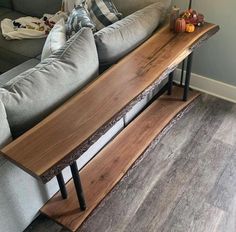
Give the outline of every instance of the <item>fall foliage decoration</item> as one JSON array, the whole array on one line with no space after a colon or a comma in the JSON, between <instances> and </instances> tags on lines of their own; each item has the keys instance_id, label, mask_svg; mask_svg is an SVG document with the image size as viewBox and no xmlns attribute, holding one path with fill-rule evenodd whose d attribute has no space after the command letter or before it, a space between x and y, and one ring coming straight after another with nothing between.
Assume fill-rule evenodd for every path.
<instances>
[{"instance_id":1,"label":"fall foliage decoration","mask_svg":"<svg viewBox=\"0 0 236 232\"><path fill-rule=\"evenodd\" d=\"M170 25L170 29L172 30L174 29L175 32L188 32L190 33L195 31L196 27L200 27L201 26L205 23L205 19L203 14L198 13L196 10L190 9L187 10L181 13L177 19L175 19L177 13L176 13L179 8L175 7L172 10L172 14L170 14L174 17L171 17ZM174 28L173 27L173 25L175 25Z\"/></svg>"},{"instance_id":2,"label":"fall foliage decoration","mask_svg":"<svg viewBox=\"0 0 236 232\"><path fill-rule=\"evenodd\" d=\"M185 19L187 25L188 24L193 24L195 26L201 26L203 25L205 21L204 16L203 14L197 13L197 11L192 9L190 9L180 14L181 19L182 18Z\"/></svg>"}]
</instances>

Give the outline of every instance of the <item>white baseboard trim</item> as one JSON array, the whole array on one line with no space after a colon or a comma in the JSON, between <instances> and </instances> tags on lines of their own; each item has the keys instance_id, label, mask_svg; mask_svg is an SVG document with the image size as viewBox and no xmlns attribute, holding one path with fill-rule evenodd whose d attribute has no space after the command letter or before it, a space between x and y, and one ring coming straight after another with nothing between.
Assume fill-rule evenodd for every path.
<instances>
[{"instance_id":1,"label":"white baseboard trim","mask_svg":"<svg viewBox=\"0 0 236 232\"><path fill-rule=\"evenodd\" d=\"M197 74L192 73L190 87L193 89L218 97L231 102L236 103L236 86L231 85L202 76ZM181 74L181 70L179 69L177 69L175 73L175 77L174 80L176 83L180 83Z\"/></svg>"}]
</instances>

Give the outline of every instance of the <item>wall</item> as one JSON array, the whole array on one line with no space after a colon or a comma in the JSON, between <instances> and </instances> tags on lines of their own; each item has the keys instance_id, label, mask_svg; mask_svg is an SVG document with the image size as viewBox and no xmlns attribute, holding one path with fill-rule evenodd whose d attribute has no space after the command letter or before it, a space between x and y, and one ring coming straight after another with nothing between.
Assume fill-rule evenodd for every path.
<instances>
[{"instance_id":1,"label":"wall","mask_svg":"<svg viewBox=\"0 0 236 232\"><path fill-rule=\"evenodd\" d=\"M215 23L220 25L221 29L217 34L206 43L199 49L195 53L193 67L193 73L219 81L226 83L230 85L236 86L236 29L235 25L236 19L236 0L227 0L223 1L217 0L193 0L192 8L197 10L205 15L206 21ZM188 8L188 1L184 0L173 0L173 4L177 5L182 9Z\"/></svg>"}]
</instances>

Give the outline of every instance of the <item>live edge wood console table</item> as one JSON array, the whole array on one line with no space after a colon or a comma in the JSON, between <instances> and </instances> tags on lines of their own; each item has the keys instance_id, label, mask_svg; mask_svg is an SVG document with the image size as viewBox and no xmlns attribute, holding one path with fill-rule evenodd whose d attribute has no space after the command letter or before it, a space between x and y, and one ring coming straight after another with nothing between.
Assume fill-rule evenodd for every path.
<instances>
[{"instance_id":1,"label":"live edge wood console table","mask_svg":"<svg viewBox=\"0 0 236 232\"><path fill-rule=\"evenodd\" d=\"M173 76L173 71L177 68L178 64L187 58L188 62L185 81L183 100L187 100L190 79L193 50L197 48L201 43L209 38L219 30L219 26L207 22L203 27L197 28L194 33L184 33L176 34L170 31L168 27L164 27L156 33L147 41L132 52L118 63L108 70L81 92L76 95L57 110L33 128L1 150L1 154L16 165L31 175L44 183L46 183L56 176L58 181L62 197L67 199L67 192L62 173L63 168L70 166L75 187L81 210L86 210L86 205L78 169L75 161L109 129L119 120L124 116L133 105L139 101L169 76L169 82L165 87L171 95L172 90Z\"/></svg>"}]
</instances>

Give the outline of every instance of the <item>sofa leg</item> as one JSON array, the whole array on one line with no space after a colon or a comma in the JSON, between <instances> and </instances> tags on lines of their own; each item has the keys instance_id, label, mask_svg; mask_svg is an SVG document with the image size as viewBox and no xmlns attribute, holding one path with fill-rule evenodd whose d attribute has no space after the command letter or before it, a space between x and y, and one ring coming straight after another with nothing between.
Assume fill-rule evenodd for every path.
<instances>
[{"instance_id":1,"label":"sofa leg","mask_svg":"<svg viewBox=\"0 0 236 232\"><path fill-rule=\"evenodd\" d=\"M61 195L63 199L67 199L67 192L64 179L62 173L60 173L56 176L57 178L57 179L60 189Z\"/></svg>"},{"instance_id":2,"label":"sofa leg","mask_svg":"<svg viewBox=\"0 0 236 232\"><path fill-rule=\"evenodd\" d=\"M72 165L70 165L72 175L76 191L80 206L80 208L82 211L86 210L86 204L85 200L82 186L79 173L78 169L77 164L75 161Z\"/></svg>"},{"instance_id":3,"label":"sofa leg","mask_svg":"<svg viewBox=\"0 0 236 232\"><path fill-rule=\"evenodd\" d=\"M193 57L193 53L191 53L188 57L187 63L186 76L184 89L184 93L183 100L186 101L187 101L188 97L189 88L191 75L192 63Z\"/></svg>"}]
</instances>

